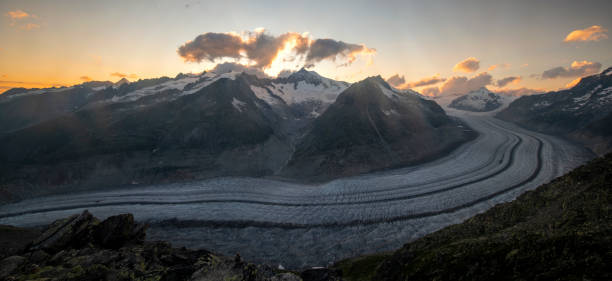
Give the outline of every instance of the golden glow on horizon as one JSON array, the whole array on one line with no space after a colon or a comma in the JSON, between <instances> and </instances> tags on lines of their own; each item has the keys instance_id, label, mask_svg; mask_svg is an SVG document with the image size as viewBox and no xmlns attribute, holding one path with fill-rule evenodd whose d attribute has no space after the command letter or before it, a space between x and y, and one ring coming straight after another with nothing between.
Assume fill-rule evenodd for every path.
<instances>
[{"instance_id":1,"label":"golden glow on horizon","mask_svg":"<svg viewBox=\"0 0 612 281\"><path fill-rule=\"evenodd\" d=\"M564 86L567 88L571 88L578 84L581 80L582 78L580 77L575 79L569 83Z\"/></svg>"},{"instance_id":2,"label":"golden glow on horizon","mask_svg":"<svg viewBox=\"0 0 612 281\"><path fill-rule=\"evenodd\" d=\"M608 35L609 21L597 19L584 25L565 27L541 35L558 45L542 45L551 55L543 54L541 59L532 53L515 37L516 45L510 44L496 46L483 44L483 40L499 40L494 33L468 38L449 35L447 41L456 47L447 53L439 52L440 39L426 37L447 31L464 34L445 25L433 25L423 30L401 30L391 27L378 33L357 22L350 22L364 32L351 32L311 22L297 21L281 25L258 18L239 18L246 22L238 24L198 21L198 25L178 27L176 21L151 21L147 26L155 25L151 33L126 19L115 19L99 13L92 13L92 22L83 18L83 11L90 11L91 6L75 2L75 10L62 3L62 9L53 9L52 5L31 3L25 4L16 1L9 5L7 1L0 11L3 43L0 49L0 93L12 87L31 87L35 88L73 85L88 81L116 81L122 78L133 80L165 76L172 77L179 73L197 73L214 67L216 63L229 62L257 68L273 78L284 70L296 70L302 66L307 66L324 76L349 82L355 82L374 75L402 74L406 81L396 87L424 92L429 88L441 89L449 79L457 83L462 76L469 80L486 69L492 78L487 87L502 89L507 85L538 89L556 90L579 82L577 69L592 69L585 63L599 63L605 69L611 62L600 49L609 45ZM208 61L192 57L181 57L176 54L176 48L195 35L209 31L231 35L239 40L241 47L234 56ZM315 41L310 33L284 32L288 30L308 30L323 38L350 45L345 51L325 58L323 51L306 63L308 52L298 51L302 47L310 48ZM554 78L542 79L542 73L562 66L566 71ZM182 10L173 11L172 17L184 17L196 21L201 15L194 17L180 5ZM261 46L244 46L256 41L258 34L271 36L272 43L263 40ZM506 84L496 84L507 77L523 77ZM561 39L565 42L602 42L579 45L560 44ZM223 9L216 12L234 16L237 12ZM264 27L253 28L264 24L274 31L273 35ZM251 31L235 32L222 32L228 30L246 30ZM529 32L518 32L522 36L530 36ZM105 8L111 5L99 4ZM152 9L153 14L160 12Z\"/></svg>"}]
</instances>

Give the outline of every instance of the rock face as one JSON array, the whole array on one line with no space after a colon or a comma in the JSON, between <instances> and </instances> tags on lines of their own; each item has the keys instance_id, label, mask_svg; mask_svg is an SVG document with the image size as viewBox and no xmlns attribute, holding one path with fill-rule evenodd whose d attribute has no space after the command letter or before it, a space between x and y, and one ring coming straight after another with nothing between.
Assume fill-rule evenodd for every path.
<instances>
[{"instance_id":1,"label":"rock face","mask_svg":"<svg viewBox=\"0 0 612 281\"><path fill-rule=\"evenodd\" d=\"M603 158L599 158L549 183L522 195L512 202L500 204L486 212L459 224L448 227L407 244L392 254L381 254L341 261L335 267L342 271L344 280L612 280L612 271L608 263L612 258L612 196L612 153Z\"/></svg>"},{"instance_id":2,"label":"rock face","mask_svg":"<svg viewBox=\"0 0 612 281\"><path fill-rule=\"evenodd\" d=\"M337 280L335 279L312 279L309 272L304 279L300 278L299 273L281 272L268 266L251 264L239 258L229 258L203 250L194 251L183 248L173 248L166 242L144 242L145 229L143 225L135 223L132 214L127 214L110 217L101 222L86 211L81 214L57 221L48 226L39 237L32 241L30 247L0 261L0 280L30 280L34 279L55 280L255 280L284 280L288 281L305 280ZM4 236L6 232L0 231L0 237ZM323 276L316 273L313 278Z\"/></svg>"},{"instance_id":3,"label":"rock face","mask_svg":"<svg viewBox=\"0 0 612 281\"><path fill-rule=\"evenodd\" d=\"M32 251L41 250L52 253L71 248L81 248L89 244L93 244L103 248L115 249L119 248L128 243L142 244L144 240L145 236L146 225L135 223L132 215L128 214L113 216L108 218L101 223L87 211L85 211L79 215L74 215L66 219L56 221L50 225L37 239L33 240L32 244L29 249Z\"/></svg>"},{"instance_id":4,"label":"rock face","mask_svg":"<svg viewBox=\"0 0 612 281\"><path fill-rule=\"evenodd\" d=\"M289 177L326 180L334 177L352 175L369 171L422 162L436 157L475 137L475 132L461 128L460 124L446 115L444 111L435 102L426 100L414 95L396 92L381 77L371 77L352 85L338 96L335 102L319 117L314 121L310 130L297 145L291 159L281 174Z\"/></svg>"},{"instance_id":5,"label":"rock face","mask_svg":"<svg viewBox=\"0 0 612 281\"><path fill-rule=\"evenodd\" d=\"M612 67L599 74L582 78L578 84L570 89L538 95L526 96L517 99L497 115L498 118L516 123L530 129L547 133L561 135L584 144L600 156L612 150L612 131L610 124L612 117Z\"/></svg>"},{"instance_id":6,"label":"rock face","mask_svg":"<svg viewBox=\"0 0 612 281\"><path fill-rule=\"evenodd\" d=\"M489 91L487 88L483 87L478 90L469 93L459 97L451 101L449 107L457 109L466 111L481 112L486 112L495 110L502 106L504 102L504 98L499 95Z\"/></svg>"}]
</instances>

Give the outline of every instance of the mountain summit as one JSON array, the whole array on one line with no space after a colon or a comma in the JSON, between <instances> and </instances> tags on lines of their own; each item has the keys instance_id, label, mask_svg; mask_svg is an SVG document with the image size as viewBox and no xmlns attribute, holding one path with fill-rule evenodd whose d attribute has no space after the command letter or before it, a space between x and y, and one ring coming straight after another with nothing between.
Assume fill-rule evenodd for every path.
<instances>
[{"instance_id":1,"label":"mountain summit","mask_svg":"<svg viewBox=\"0 0 612 281\"><path fill-rule=\"evenodd\" d=\"M448 117L435 102L426 100L413 95L394 91L380 76L368 78L352 85L338 96L335 102L318 118L313 123L311 129L297 146L291 160L283 171L283 175L302 178L328 178L337 175L343 176L402 165L412 164L436 157L464 142L474 137L475 133L471 131L466 131L458 127L456 121ZM427 145L436 142L435 146Z\"/></svg>"},{"instance_id":2,"label":"mountain summit","mask_svg":"<svg viewBox=\"0 0 612 281\"><path fill-rule=\"evenodd\" d=\"M490 91L485 87L481 87L480 89L470 92L453 100L450 104L449 107L461 110L477 112L486 112L494 110L502 106L503 102L503 98L500 96Z\"/></svg>"}]
</instances>

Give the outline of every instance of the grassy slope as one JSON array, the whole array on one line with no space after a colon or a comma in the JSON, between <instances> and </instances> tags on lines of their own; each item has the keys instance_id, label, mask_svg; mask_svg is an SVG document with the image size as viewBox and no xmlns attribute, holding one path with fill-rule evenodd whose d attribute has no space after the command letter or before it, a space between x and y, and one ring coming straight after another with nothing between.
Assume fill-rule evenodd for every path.
<instances>
[{"instance_id":1,"label":"grassy slope","mask_svg":"<svg viewBox=\"0 0 612 281\"><path fill-rule=\"evenodd\" d=\"M451 226L407 244L391 255L384 254L347 260L338 263L335 267L343 271L345 280L578 280L612 280L612 270L610 266L612 259L612 198L610 194L612 187L612 153L605 157L597 159L533 191L527 192L512 202L501 204L460 224Z\"/></svg>"}]
</instances>

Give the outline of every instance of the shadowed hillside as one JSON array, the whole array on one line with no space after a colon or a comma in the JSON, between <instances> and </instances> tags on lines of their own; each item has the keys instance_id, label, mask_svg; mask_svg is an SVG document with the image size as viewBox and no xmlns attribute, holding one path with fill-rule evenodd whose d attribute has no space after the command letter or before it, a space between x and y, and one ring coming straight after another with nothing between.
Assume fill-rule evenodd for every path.
<instances>
[{"instance_id":1,"label":"shadowed hillside","mask_svg":"<svg viewBox=\"0 0 612 281\"><path fill-rule=\"evenodd\" d=\"M336 267L342 270L346 280L610 280L612 276L609 262L612 258L612 198L611 194L612 170L612 153L603 158L599 158L545 185L524 194L512 202L501 204L460 224L451 226L407 244L392 254L384 254L362 257L339 262Z\"/></svg>"}]
</instances>

